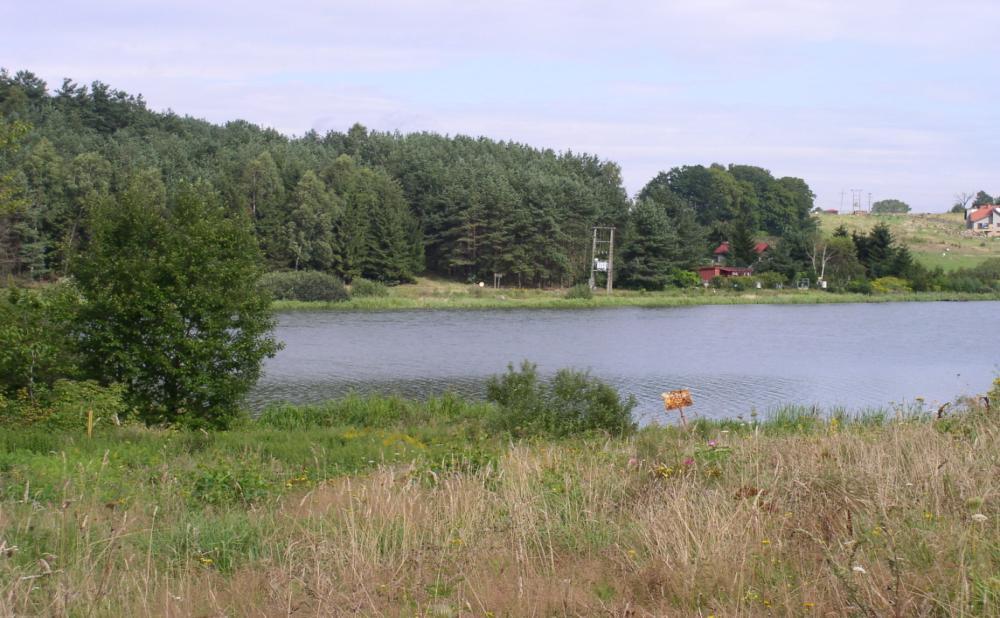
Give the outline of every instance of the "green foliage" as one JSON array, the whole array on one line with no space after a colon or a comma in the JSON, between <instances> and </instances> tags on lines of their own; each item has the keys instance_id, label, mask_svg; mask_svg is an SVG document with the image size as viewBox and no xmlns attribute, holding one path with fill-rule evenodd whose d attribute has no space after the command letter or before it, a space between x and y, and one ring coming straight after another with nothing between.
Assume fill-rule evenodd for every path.
<instances>
[{"instance_id":1,"label":"green foliage","mask_svg":"<svg viewBox=\"0 0 1000 618\"><path fill-rule=\"evenodd\" d=\"M636 405L634 396L623 400L613 388L586 373L567 369L560 370L550 382L544 382L539 379L536 366L525 360L518 371L511 364L504 375L491 377L487 385L487 398L499 406L498 422L501 429L517 435L542 435L562 436L591 431L603 431L616 435L628 434L636 429L630 414Z\"/></svg>"},{"instance_id":2,"label":"green foliage","mask_svg":"<svg viewBox=\"0 0 1000 618\"><path fill-rule=\"evenodd\" d=\"M81 360L76 350L72 329L80 304L80 298L76 289L68 282L36 290L17 289L0 290L0 394L11 396L21 392L29 401L34 401L40 392L44 392L60 378L77 376Z\"/></svg>"},{"instance_id":3,"label":"green foliage","mask_svg":"<svg viewBox=\"0 0 1000 618\"><path fill-rule=\"evenodd\" d=\"M865 277L861 277L859 278L853 279L845 285L845 290L850 293L871 294L873 291L872 283Z\"/></svg>"},{"instance_id":4,"label":"green foliage","mask_svg":"<svg viewBox=\"0 0 1000 618\"><path fill-rule=\"evenodd\" d=\"M984 191L980 190L976 194L972 204L973 209L974 208L986 205L994 204L994 197Z\"/></svg>"},{"instance_id":5,"label":"green foliage","mask_svg":"<svg viewBox=\"0 0 1000 618\"><path fill-rule=\"evenodd\" d=\"M349 300L351 296L341 279L327 273L312 271L285 271L266 273L259 281L259 288L275 300L340 302Z\"/></svg>"},{"instance_id":6,"label":"green foliage","mask_svg":"<svg viewBox=\"0 0 1000 618\"><path fill-rule=\"evenodd\" d=\"M210 190L203 186L185 187L168 205L158 201L147 185L132 183L124 193L95 209L90 220L92 236L84 254L75 262L73 271L84 299L77 324L79 339L92 373L103 381L121 383L127 400L147 423L174 423L192 426L225 427L239 414L239 402L258 377L262 360L279 348L269 333L273 324L267 299L255 287L261 273L260 255L245 215L227 214Z\"/></svg>"},{"instance_id":7,"label":"green foliage","mask_svg":"<svg viewBox=\"0 0 1000 618\"><path fill-rule=\"evenodd\" d=\"M733 222L730 227L729 238L729 245L730 249L727 259L733 266L744 267L751 266L757 259L757 255L754 250L756 243L750 227L751 223L746 219L741 218Z\"/></svg>"},{"instance_id":8,"label":"green foliage","mask_svg":"<svg viewBox=\"0 0 1000 618\"><path fill-rule=\"evenodd\" d=\"M687 270L675 269L671 272L670 281L670 285L676 288L685 289L699 286L702 283L698 273Z\"/></svg>"},{"instance_id":9,"label":"green foliage","mask_svg":"<svg viewBox=\"0 0 1000 618\"><path fill-rule=\"evenodd\" d=\"M579 283L569 288L566 292L564 297L567 299L574 299L589 300L593 298L593 292L588 284L584 283Z\"/></svg>"},{"instance_id":10,"label":"green foliage","mask_svg":"<svg viewBox=\"0 0 1000 618\"><path fill-rule=\"evenodd\" d=\"M767 289L772 289L786 285L788 281L785 276L777 272L765 272L763 273L755 274L753 278L755 284L760 283L762 288Z\"/></svg>"},{"instance_id":11,"label":"green foliage","mask_svg":"<svg viewBox=\"0 0 1000 618\"><path fill-rule=\"evenodd\" d=\"M640 200L631 211L625 237L627 239L621 253L620 283L625 287L653 290L661 290L671 283L674 271L680 268L692 266L681 252L682 241L665 208L654 200Z\"/></svg>"},{"instance_id":12,"label":"green foliage","mask_svg":"<svg viewBox=\"0 0 1000 618\"><path fill-rule=\"evenodd\" d=\"M910 284L905 280L897 277L888 276L875 279L871 283L871 289L872 293L879 294L906 293L912 291Z\"/></svg>"},{"instance_id":13,"label":"green foliage","mask_svg":"<svg viewBox=\"0 0 1000 618\"><path fill-rule=\"evenodd\" d=\"M383 283L362 278L358 278L352 281L350 292L354 297L385 297L389 295L389 288Z\"/></svg>"},{"instance_id":14,"label":"green foliage","mask_svg":"<svg viewBox=\"0 0 1000 618\"><path fill-rule=\"evenodd\" d=\"M96 426L118 424L127 416L128 410L123 401L123 390L119 385L103 386L93 381L57 380L52 386L36 394L35 398L29 399L23 391L12 399L0 398L0 426L9 426L21 429L27 427L38 427L50 430L66 430L84 432L87 425L88 411L93 412Z\"/></svg>"},{"instance_id":15,"label":"green foliage","mask_svg":"<svg viewBox=\"0 0 1000 618\"><path fill-rule=\"evenodd\" d=\"M885 199L874 202L871 208L872 214L895 214L906 213L911 210L910 206L906 203L897 199Z\"/></svg>"}]
</instances>

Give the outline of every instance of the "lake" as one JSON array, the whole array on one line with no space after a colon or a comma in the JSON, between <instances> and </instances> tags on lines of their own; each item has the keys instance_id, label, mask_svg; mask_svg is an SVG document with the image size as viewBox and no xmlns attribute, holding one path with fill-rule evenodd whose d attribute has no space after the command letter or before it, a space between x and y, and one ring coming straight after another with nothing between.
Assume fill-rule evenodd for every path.
<instances>
[{"instance_id":1,"label":"lake","mask_svg":"<svg viewBox=\"0 0 1000 618\"><path fill-rule=\"evenodd\" d=\"M1000 302L701 306L684 308L575 310L424 311L358 313L305 311L279 314L276 334L286 347L264 365L264 375L248 399L255 410L273 402L316 402L354 392L394 393L421 398L449 390L471 397L483 397L485 379L524 359L532 360L546 376L563 367L584 369L639 399L636 415L640 420L663 419L660 392L689 387L695 402L689 413L714 418L745 416L790 403L860 410L914 402L920 396L932 407L960 396L985 392L1000 368Z\"/></svg>"}]
</instances>

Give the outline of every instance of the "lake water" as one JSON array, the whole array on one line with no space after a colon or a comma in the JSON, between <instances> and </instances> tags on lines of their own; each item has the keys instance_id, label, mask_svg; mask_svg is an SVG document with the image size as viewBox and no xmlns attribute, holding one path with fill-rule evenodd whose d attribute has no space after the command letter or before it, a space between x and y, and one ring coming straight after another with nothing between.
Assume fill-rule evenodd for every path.
<instances>
[{"instance_id":1,"label":"lake water","mask_svg":"<svg viewBox=\"0 0 1000 618\"><path fill-rule=\"evenodd\" d=\"M863 409L923 399L933 406L963 395L985 392L1000 369L1000 302L940 302L831 305L748 305L645 309L571 310L425 311L371 313L295 312L279 314L277 334L286 347L265 364L264 375L249 398L254 409L272 402L318 402L354 391L394 393L420 398L450 390L472 397L483 397L485 379L526 358L537 364L541 373L550 374L563 367L584 369L638 398L637 418L645 421L663 418L660 392L689 387L695 403L689 413L714 418L747 415L754 409L763 412L787 403Z\"/></svg>"}]
</instances>

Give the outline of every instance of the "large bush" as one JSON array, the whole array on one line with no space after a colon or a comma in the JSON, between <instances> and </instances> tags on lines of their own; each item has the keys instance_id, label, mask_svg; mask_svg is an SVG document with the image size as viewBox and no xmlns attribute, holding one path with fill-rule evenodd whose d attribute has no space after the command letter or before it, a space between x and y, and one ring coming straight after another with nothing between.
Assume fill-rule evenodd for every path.
<instances>
[{"instance_id":1,"label":"large bush","mask_svg":"<svg viewBox=\"0 0 1000 618\"><path fill-rule=\"evenodd\" d=\"M535 365L525 360L518 371L511 364L504 375L491 377L487 385L487 398L500 407L496 423L499 429L521 436L540 434L560 437L588 431L603 431L616 435L628 433L636 429L630 414L636 405L635 397L621 399L616 390L585 372L564 369L559 371L551 381L545 382L539 379Z\"/></svg>"},{"instance_id":2,"label":"large bush","mask_svg":"<svg viewBox=\"0 0 1000 618\"><path fill-rule=\"evenodd\" d=\"M891 276L876 278L871 283L871 288L873 293L878 294L907 293L912 291L912 287L907 280Z\"/></svg>"},{"instance_id":3,"label":"large bush","mask_svg":"<svg viewBox=\"0 0 1000 618\"><path fill-rule=\"evenodd\" d=\"M276 300L316 301L337 302L349 300L350 295L342 280L332 275L316 271L290 271L268 273L261 278L259 283L260 289Z\"/></svg>"},{"instance_id":4,"label":"large bush","mask_svg":"<svg viewBox=\"0 0 1000 618\"><path fill-rule=\"evenodd\" d=\"M122 384L126 404L136 409L145 422L224 428L239 414L241 400L259 377L262 360L279 349L271 333L273 325L268 299L256 288L263 263L247 217L225 208L207 186L183 187L168 204L163 191L137 178L118 199L97 205L91 213L89 243L72 268L84 300L74 322L89 371L102 382Z\"/></svg>"}]
</instances>

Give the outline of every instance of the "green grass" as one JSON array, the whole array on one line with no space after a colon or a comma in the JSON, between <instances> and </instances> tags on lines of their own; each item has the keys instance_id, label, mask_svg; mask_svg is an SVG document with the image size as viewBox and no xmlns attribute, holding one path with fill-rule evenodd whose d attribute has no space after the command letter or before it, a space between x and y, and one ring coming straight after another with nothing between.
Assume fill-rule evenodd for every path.
<instances>
[{"instance_id":1,"label":"green grass","mask_svg":"<svg viewBox=\"0 0 1000 618\"><path fill-rule=\"evenodd\" d=\"M804 304L951 301L999 300L999 294L975 294L944 292L928 292L880 295L833 293L816 290L779 290L727 291L706 289L660 292L615 291L610 297L599 292L591 299L566 299L562 290L522 291L514 293L503 290L486 293L471 289L467 291L425 296L412 296L401 290L388 297L352 299L346 302L329 303L319 302L279 301L273 303L274 309L281 311L312 310L356 311L380 311L438 309L484 310L489 309L582 309L628 307L644 307L648 308L708 305L764 304Z\"/></svg>"},{"instance_id":2,"label":"green grass","mask_svg":"<svg viewBox=\"0 0 1000 618\"><path fill-rule=\"evenodd\" d=\"M966 226L961 214L933 214L881 215L874 216L834 215L823 213L818 216L822 231L830 235L838 226L843 225L851 232L866 233L879 222L887 223L895 237L909 247L916 259L929 268L941 267L945 271L973 267L992 257L1000 257L1000 238L969 238L961 236Z\"/></svg>"},{"instance_id":3,"label":"green grass","mask_svg":"<svg viewBox=\"0 0 1000 618\"><path fill-rule=\"evenodd\" d=\"M557 440L540 436L519 440L486 431L496 408L448 396L426 403L383 397L351 397L317 406L278 406L227 432L208 433L100 424L92 439L82 431L4 430L0 438L0 615L360 614L365 615L623 615L812 615L817 612L878 615L996 615L1000 610L1000 507L995 463L1000 431L996 416L977 408L938 421L920 407L853 414L802 407L784 408L759 421L698 421L689 429L653 426L619 438L591 433Z\"/></svg>"}]
</instances>

